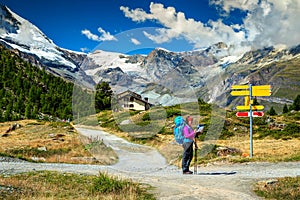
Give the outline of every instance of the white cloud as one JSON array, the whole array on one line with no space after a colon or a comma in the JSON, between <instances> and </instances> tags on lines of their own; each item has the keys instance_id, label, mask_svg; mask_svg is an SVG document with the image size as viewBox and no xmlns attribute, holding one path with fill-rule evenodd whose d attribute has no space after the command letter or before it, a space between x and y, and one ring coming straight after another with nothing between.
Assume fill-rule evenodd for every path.
<instances>
[{"instance_id":1,"label":"white cloud","mask_svg":"<svg viewBox=\"0 0 300 200\"><path fill-rule=\"evenodd\" d=\"M239 9L244 11L251 10L257 6L259 2L259 0L211 0L209 1L210 5L215 5L219 7L224 11L227 13L229 13L234 9Z\"/></svg>"},{"instance_id":2,"label":"white cloud","mask_svg":"<svg viewBox=\"0 0 300 200\"><path fill-rule=\"evenodd\" d=\"M131 38L131 42L136 45L140 45L141 43L141 42L134 38Z\"/></svg>"},{"instance_id":3,"label":"white cloud","mask_svg":"<svg viewBox=\"0 0 300 200\"><path fill-rule=\"evenodd\" d=\"M179 12L173 7L164 7L164 5L159 3L151 3L149 13L140 8L132 9L122 6L120 8L124 13L125 16L137 22L142 22L148 20L154 20L163 26L163 28L158 28L156 33L143 32L145 36L157 43L162 43L169 42L175 38L183 37L196 47L205 47L221 41L231 45L247 45L256 48L273 45L285 45L290 46L300 44L300 39L299 35L300 29L298 18L300 18L300 0L210 0L210 5L218 7L220 14L220 19L215 21L210 20L206 23L189 18L186 18L184 12ZM230 16L231 12L236 9L246 12L246 15L241 24L235 24L229 25L224 23L222 19L225 15Z\"/></svg>"},{"instance_id":4,"label":"white cloud","mask_svg":"<svg viewBox=\"0 0 300 200\"><path fill-rule=\"evenodd\" d=\"M85 29L86 30L82 30L81 33L87 37L87 38L92 40L97 41L99 40L99 37L96 35L91 33L89 30Z\"/></svg>"},{"instance_id":5,"label":"white cloud","mask_svg":"<svg viewBox=\"0 0 300 200\"><path fill-rule=\"evenodd\" d=\"M144 21L148 19L151 19L151 15L146 13L146 12L139 8L138 8L134 10L129 10L129 8L127 7L122 6L121 5L120 10L124 12L125 16L132 19L134 21L140 22Z\"/></svg>"},{"instance_id":6,"label":"white cloud","mask_svg":"<svg viewBox=\"0 0 300 200\"><path fill-rule=\"evenodd\" d=\"M90 51L89 48L83 47L85 48L80 48L80 49L82 52L86 52Z\"/></svg>"},{"instance_id":7,"label":"white cloud","mask_svg":"<svg viewBox=\"0 0 300 200\"><path fill-rule=\"evenodd\" d=\"M153 41L158 44L165 43L165 42L169 42L174 38L180 37L178 36L180 35L173 30L174 29L168 29L162 28L160 29L156 29L157 33L156 35L153 35L145 31L143 31L143 34L149 39Z\"/></svg>"},{"instance_id":8,"label":"white cloud","mask_svg":"<svg viewBox=\"0 0 300 200\"><path fill-rule=\"evenodd\" d=\"M111 32L107 32L100 27L99 26L98 30L102 35L98 38L102 41L109 41L113 40L117 41L117 40L114 36L109 33Z\"/></svg>"},{"instance_id":9,"label":"white cloud","mask_svg":"<svg viewBox=\"0 0 300 200\"><path fill-rule=\"evenodd\" d=\"M234 27L229 26L224 24L220 21L214 22L210 22L210 24L205 24L199 21L195 21L194 19L190 18L186 18L184 12L177 12L174 7L169 7L165 8L163 4L157 3L150 3L150 13L146 13L146 12L139 8L134 10L130 10L126 7L119 8L124 12L125 16L130 18L134 21L156 20L159 23L165 27L163 28L158 28L156 34L151 34L147 32L144 32L144 35L154 42L159 43L169 42L173 39L183 37L192 44L196 47L208 46L215 43L222 41L226 41L230 43L234 43L239 42L243 33L238 31L238 33L234 32Z\"/></svg>"},{"instance_id":10,"label":"white cloud","mask_svg":"<svg viewBox=\"0 0 300 200\"><path fill-rule=\"evenodd\" d=\"M265 46L278 46L282 45L291 46L296 45L300 43L300 38L299 36L300 28L298 19L300 18L300 0L260 0L262 1L254 0L210 0L210 4L218 6L222 9L229 14L231 10L236 9L247 11L247 15L243 22L243 28L247 36L247 42L255 48L259 48Z\"/></svg>"},{"instance_id":11,"label":"white cloud","mask_svg":"<svg viewBox=\"0 0 300 200\"><path fill-rule=\"evenodd\" d=\"M81 31L81 33L87 37L89 39L100 42L103 41L110 41L114 40L117 41L117 40L114 36L109 33L111 32L107 32L100 27L99 26L98 31L101 35L99 36L95 34L91 33L91 31L86 29Z\"/></svg>"}]
</instances>

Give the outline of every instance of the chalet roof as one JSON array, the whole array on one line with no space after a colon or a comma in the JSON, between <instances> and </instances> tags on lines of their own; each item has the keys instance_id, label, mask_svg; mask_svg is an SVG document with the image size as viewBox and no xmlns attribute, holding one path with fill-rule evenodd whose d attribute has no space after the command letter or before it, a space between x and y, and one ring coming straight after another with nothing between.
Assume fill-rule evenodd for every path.
<instances>
[{"instance_id":1,"label":"chalet roof","mask_svg":"<svg viewBox=\"0 0 300 200\"><path fill-rule=\"evenodd\" d=\"M131 96L141 99L142 99L142 96L136 93L129 90L127 90L118 94L117 95L118 98L120 98L124 96L129 96L127 95Z\"/></svg>"},{"instance_id":2,"label":"chalet roof","mask_svg":"<svg viewBox=\"0 0 300 200\"><path fill-rule=\"evenodd\" d=\"M140 102L149 104L150 105L154 105L149 102L143 99L142 100L142 96L132 91L128 90L127 90L123 92L122 92L118 94L117 93L117 98L119 99L126 96L130 96L136 98L136 100L140 101Z\"/></svg>"}]
</instances>

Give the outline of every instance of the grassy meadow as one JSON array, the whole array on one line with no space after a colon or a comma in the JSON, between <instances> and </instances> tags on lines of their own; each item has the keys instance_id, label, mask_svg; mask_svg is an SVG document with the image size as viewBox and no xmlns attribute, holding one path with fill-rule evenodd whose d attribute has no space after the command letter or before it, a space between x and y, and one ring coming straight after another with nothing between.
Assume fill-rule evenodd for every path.
<instances>
[{"instance_id":1,"label":"grassy meadow","mask_svg":"<svg viewBox=\"0 0 300 200\"><path fill-rule=\"evenodd\" d=\"M31 172L7 176L0 176L0 199L13 200L17 199L24 200L30 200L35 199L42 200L59 199L63 200L67 199L88 200L122 200L125 198L129 200L155 199L152 194L146 192L151 189L149 186L142 185L116 177L111 177L104 173L100 173L97 175L83 175L67 173L62 173L46 171L40 172Z\"/></svg>"},{"instance_id":2,"label":"grassy meadow","mask_svg":"<svg viewBox=\"0 0 300 200\"><path fill-rule=\"evenodd\" d=\"M198 154L198 166L216 162L242 162L265 161L273 162L286 161L300 161L300 112L296 111L274 116L266 116L253 119L253 158L249 158L249 118L236 118L235 113L228 110L224 113L213 112L212 105L201 102L197 105L192 104L181 107L179 105L161 108L153 108L147 111L127 111L114 113L110 110L102 111L98 114L80 119L79 125L100 128L132 142L154 147L164 156L170 164L180 166L181 161L182 147L175 143L173 133L173 120L178 115L201 115L194 121L195 125L199 123L205 124L205 132L196 139L199 147ZM71 123L28 120L0 123L0 129L2 136L0 142L0 155L14 157L30 161L43 162L84 163L101 164L112 164L117 162L117 157L113 150L96 140L80 136ZM1 197L10 198L5 191L13 191L12 199L116 199L122 199L125 195L129 199L153 199L153 196L147 193L145 187L129 181L107 176L105 173L98 176L90 176L70 174L60 174L53 172L34 172L0 177L0 187ZM294 178L278 179L275 186L265 188L257 185L255 191L258 195L276 199L286 195L287 191L293 191L287 198L294 199L299 197L299 176ZM238 150L236 152L220 156L218 148L225 147ZM6 131L13 123L20 123L21 127L8 133ZM217 138L209 138L209 132L215 132ZM276 125L271 127L268 118ZM58 186L57 182L63 182L63 185ZM96 153L99 157L93 158ZM280 124L285 126L276 126Z\"/></svg>"},{"instance_id":3,"label":"grassy meadow","mask_svg":"<svg viewBox=\"0 0 300 200\"><path fill-rule=\"evenodd\" d=\"M296 200L300 199L300 178L299 176L297 177L287 177L266 181L261 181L256 184L254 190L257 195L266 199L274 199L283 200L281 199L288 200Z\"/></svg>"},{"instance_id":4,"label":"grassy meadow","mask_svg":"<svg viewBox=\"0 0 300 200\"><path fill-rule=\"evenodd\" d=\"M263 117L253 119L253 159L249 158L250 150L249 123L249 118L237 118L234 111L228 111L222 116L217 116L212 117L212 106L203 102L199 104L199 110L192 108L197 106L191 104L192 110L187 106L183 106L189 110L184 110L177 106L165 107L163 111L159 108L154 108L148 111L136 112L138 111L131 111L116 113L112 113L112 111L104 111L98 114L97 117L103 129L113 133L130 141L151 146L157 148L166 158L171 163L180 165L181 153L181 146L175 143L173 133L173 121L176 115L185 115L190 114L195 116L200 113L200 117L194 120L194 125L200 123L205 125L204 134L199 136L197 140L199 148L198 164L204 164L209 162L222 161L234 162L257 161L268 161L272 162L285 161L300 161L300 111L290 112L282 115L270 116L266 115ZM218 156L217 151L218 147L227 147L239 150L239 153L225 156ZM271 119L273 124L284 124L284 127L270 126L267 119ZM209 131L218 137L212 139L208 136ZM206 149L210 149L210 152L204 153ZM218 127L215 123L222 124ZM124 121L130 122L124 125Z\"/></svg>"},{"instance_id":5,"label":"grassy meadow","mask_svg":"<svg viewBox=\"0 0 300 200\"><path fill-rule=\"evenodd\" d=\"M5 122L0 124L0 132L2 135L0 142L0 155L5 156L13 157L29 161L40 162L74 163L89 164L111 164L117 162L117 156L113 150L107 147L102 143L78 134L78 133L70 123L62 122L54 122L31 120L21 120L23 121ZM14 124L18 124L22 126L15 130L7 133L5 132ZM97 157L93 157L96 153Z\"/></svg>"}]
</instances>

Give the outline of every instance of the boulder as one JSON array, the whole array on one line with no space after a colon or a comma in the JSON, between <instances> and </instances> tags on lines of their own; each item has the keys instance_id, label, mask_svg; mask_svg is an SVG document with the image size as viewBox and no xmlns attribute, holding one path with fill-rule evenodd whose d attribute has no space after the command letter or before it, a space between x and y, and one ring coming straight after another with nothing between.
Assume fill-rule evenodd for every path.
<instances>
[{"instance_id":1,"label":"boulder","mask_svg":"<svg viewBox=\"0 0 300 200\"><path fill-rule=\"evenodd\" d=\"M241 150L235 148L227 147L219 147L215 150L217 150L217 156L221 156L236 155L240 155L242 154Z\"/></svg>"},{"instance_id":2,"label":"boulder","mask_svg":"<svg viewBox=\"0 0 300 200\"><path fill-rule=\"evenodd\" d=\"M8 133L17 129L21 127L22 127L22 125L17 123L14 123L14 124L10 126L8 130L5 131L5 133Z\"/></svg>"}]
</instances>

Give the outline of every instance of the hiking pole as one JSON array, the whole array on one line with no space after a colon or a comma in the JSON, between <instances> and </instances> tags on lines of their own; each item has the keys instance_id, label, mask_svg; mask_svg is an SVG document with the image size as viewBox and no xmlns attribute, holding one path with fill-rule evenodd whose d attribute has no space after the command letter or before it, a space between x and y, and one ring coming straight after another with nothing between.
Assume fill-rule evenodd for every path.
<instances>
[{"instance_id":1,"label":"hiking pole","mask_svg":"<svg viewBox=\"0 0 300 200\"><path fill-rule=\"evenodd\" d=\"M194 174L197 174L197 153L198 147L196 141L196 136L194 139L195 144L195 148L194 153L195 151L194 156Z\"/></svg>"},{"instance_id":2,"label":"hiking pole","mask_svg":"<svg viewBox=\"0 0 300 200\"><path fill-rule=\"evenodd\" d=\"M198 165L197 164L197 152L198 148L197 141L198 136L203 133L204 127L204 125L200 124L197 126L196 134L194 138L195 146L194 165L194 174L197 174Z\"/></svg>"}]
</instances>

